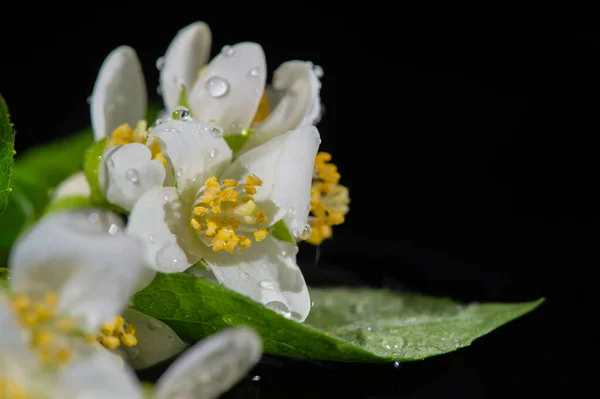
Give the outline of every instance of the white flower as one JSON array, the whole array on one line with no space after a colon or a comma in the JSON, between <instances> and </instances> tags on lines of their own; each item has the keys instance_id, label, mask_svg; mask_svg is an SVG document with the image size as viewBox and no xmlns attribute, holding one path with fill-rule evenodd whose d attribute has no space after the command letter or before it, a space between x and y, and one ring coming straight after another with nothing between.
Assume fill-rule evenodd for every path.
<instances>
[{"instance_id":1,"label":"white flower","mask_svg":"<svg viewBox=\"0 0 600 399\"><path fill-rule=\"evenodd\" d=\"M136 173L137 180L128 184L148 188L141 197L129 196L134 204L128 220L127 233L142 239L147 263L154 269L164 272L181 272L202 259L218 280L233 289L296 319L304 320L310 309L309 295L302 275L295 262L297 248L292 244L278 240L270 234L272 227L282 219L291 231L302 230L307 222L314 159L320 142L318 130L310 125L291 131L247 152L231 163L232 153L218 129L209 124L193 121L174 120L157 125L152 131L148 140L158 144L167 166L165 186L155 184L155 179L145 173ZM126 181L127 175L152 162L149 151L138 151L143 145L135 143L116 147L104 158L108 200L123 197L111 194L111 182Z\"/></svg>"},{"instance_id":2,"label":"white flower","mask_svg":"<svg viewBox=\"0 0 600 399\"><path fill-rule=\"evenodd\" d=\"M167 49L160 68L160 85L165 106L169 114L180 104L182 97L187 102L194 118L205 121L211 121L223 127L225 134L246 134L250 128L254 132L242 150L246 151L286 132L302 126L315 124L321 115L319 68L314 68L311 62L297 61L285 62L275 70L272 85L265 88L267 70L264 53L260 45L247 42L225 47L207 66L212 39L208 25L202 22L196 22L180 30ZM102 139L124 124L133 127L146 116L147 96L143 73L136 52L128 46L121 46L111 52L102 65L91 98L91 111L92 125L96 140ZM129 133L128 140L141 142L138 137ZM120 140L112 144L124 142Z\"/></svg>"},{"instance_id":3,"label":"white flower","mask_svg":"<svg viewBox=\"0 0 600 399\"><path fill-rule=\"evenodd\" d=\"M94 337L102 323L109 320L123 309L140 281L141 275L148 273L144 267L139 241L122 234L123 226L115 215L102 211L79 210L81 211L55 213L44 218L15 243L9 258L10 291L0 294L0 315L2 330L0 337L0 393L8 392L17 397L21 390L33 396L70 398L81 397L71 391L82 384L81 377L98 379L95 385L100 391L95 397L130 397L131 385L125 384L119 389L99 383L104 377L114 379L118 386L122 374L114 375L115 359L106 351L98 352ZM94 382L89 380L81 389L90 389ZM83 338L88 333L91 340Z\"/></svg>"}]
</instances>

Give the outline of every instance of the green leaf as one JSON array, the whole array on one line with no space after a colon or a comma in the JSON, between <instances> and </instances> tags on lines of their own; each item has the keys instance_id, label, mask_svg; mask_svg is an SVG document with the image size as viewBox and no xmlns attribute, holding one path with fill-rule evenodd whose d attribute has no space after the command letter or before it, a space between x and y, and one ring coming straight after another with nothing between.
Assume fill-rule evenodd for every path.
<instances>
[{"instance_id":1,"label":"green leaf","mask_svg":"<svg viewBox=\"0 0 600 399\"><path fill-rule=\"evenodd\" d=\"M228 134L223 136L223 137L232 151L234 152L238 151L243 148L246 143L250 137L254 134L254 130L244 130L238 134Z\"/></svg>"},{"instance_id":2,"label":"green leaf","mask_svg":"<svg viewBox=\"0 0 600 399\"><path fill-rule=\"evenodd\" d=\"M77 208L90 206L92 205L91 198L89 197L77 195L73 195L71 196L65 196L57 199L57 200L50 202L44 211L44 214L65 210L73 209Z\"/></svg>"},{"instance_id":3,"label":"green leaf","mask_svg":"<svg viewBox=\"0 0 600 399\"><path fill-rule=\"evenodd\" d=\"M296 241L289 231L282 218L271 227L271 235L278 240L287 242L292 244L297 245Z\"/></svg>"},{"instance_id":4,"label":"green leaf","mask_svg":"<svg viewBox=\"0 0 600 399\"><path fill-rule=\"evenodd\" d=\"M8 288L8 282L9 272L7 268L4 268L0 267L0 289L7 288Z\"/></svg>"},{"instance_id":5,"label":"green leaf","mask_svg":"<svg viewBox=\"0 0 600 399\"><path fill-rule=\"evenodd\" d=\"M133 297L133 308L163 321L174 329L182 339L199 340L226 327L245 325L252 327L262 336L265 352L273 354L300 358L355 362L380 362L416 360L449 352L468 345L475 339L536 308L543 300L513 304L491 304L462 306L450 300L398 293L392 291L363 288L311 289L311 295L315 303L306 324L297 323L217 283L184 274L158 274L153 283Z\"/></svg>"},{"instance_id":6,"label":"green leaf","mask_svg":"<svg viewBox=\"0 0 600 399\"><path fill-rule=\"evenodd\" d=\"M10 184L13 165L13 158L15 154L14 147L14 134L12 124L9 119L8 109L2 96L0 94L0 215L3 213L6 207L11 190Z\"/></svg>"},{"instance_id":7,"label":"green leaf","mask_svg":"<svg viewBox=\"0 0 600 399\"><path fill-rule=\"evenodd\" d=\"M84 164L83 169L91 191L91 202L95 204L105 202L105 199L102 188L100 186L98 174L102 161L103 154L109 137L105 137L104 139L94 142L86 149L84 157Z\"/></svg>"}]
</instances>

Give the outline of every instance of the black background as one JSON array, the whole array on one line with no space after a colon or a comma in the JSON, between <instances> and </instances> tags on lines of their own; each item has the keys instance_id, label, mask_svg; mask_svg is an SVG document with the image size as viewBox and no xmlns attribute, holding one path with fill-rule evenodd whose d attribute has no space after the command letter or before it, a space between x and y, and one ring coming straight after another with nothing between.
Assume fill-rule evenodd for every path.
<instances>
[{"instance_id":1,"label":"black background","mask_svg":"<svg viewBox=\"0 0 600 399\"><path fill-rule=\"evenodd\" d=\"M0 90L8 104L17 130L17 151L81 130L90 124L87 100L104 57L114 48L125 43L135 48L142 62L150 94L158 102L156 62L178 30L194 20L208 21L213 34L213 57L223 45L255 40L264 47L270 72L287 59L309 60L324 68L322 96L326 112L319 126L323 142L321 149L331 152L353 199L346 223L335 230L335 237L318 250L303 244L300 258L307 280L313 284L364 284L409 290L469 302L547 300L539 309L456 352L400 367L306 362L268 356L229 396L235 397L330 397L330 392L343 392L350 397L503 397L510 394L570 393L587 384L593 351L593 308L585 309L593 294L584 282L592 282L597 259L582 255L595 244L581 238L592 216L584 209L597 181L592 173L593 137L598 133L599 36L594 32L557 25L541 27L479 18L479 22L437 21L416 22L383 10L375 14L356 9L346 14L321 15L306 4L296 10L264 11L258 3L252 13L234 12L225 5L220 13L208 13L200 3L197 13L173 3L174 15L156 9L150 18L121 9L118 13L93 12L80 16L47 17L16 16L1 27ZM250 381L253 375L261 375L261 381Z\"/></svg>"}]
</instances>

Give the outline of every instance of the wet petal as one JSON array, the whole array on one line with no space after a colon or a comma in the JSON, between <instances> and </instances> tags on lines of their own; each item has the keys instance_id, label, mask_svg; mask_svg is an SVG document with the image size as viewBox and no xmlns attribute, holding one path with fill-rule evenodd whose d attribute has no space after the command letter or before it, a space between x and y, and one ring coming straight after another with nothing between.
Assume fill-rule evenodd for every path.
<instances>
[{"instance_id":1,"label":"wet petal","mask_svg":"<svg viewBox=\"0 0 600 399\"><path fill-rule=\"evenodd\" d=\"M198 241L189 223L191 207L182 202L177 190L173 187L165 187L152 190L143 195L134 206L129 217L127 229L127 234L141 240L143 244L143 253L147 265L156 270L166 273L182 272L199 260L202 256L202 246Z\"/></svg>"},{"instance_id":2,"label":"wet petal","mask_svg":"<svg viewBox=\"0 0 600 399\"><path fill-rule=\"evenodd\" d=\"M105 151L99 173L99 182L108 201L129 211L138 199L146 192L155 187L161 187L165 179L165 168L159 159L152 159L152 155L147 146L137 143L133 143L110 148Z\"/></svg>"},{"instance_id":3,"label":"wet petal","mask_svg":"<svg viewBox=\"0 0 600 399\"><path fill-rule=\"evenodd\" d=\"M256 131L250 138L244 149L244 152L286 132L307 125L313 125L319 117L321 112L320 93L321 84L313 69L313 64L309 62L297 61L290 61L283 64L274 72L273 87L279 94L278 100L268 118L255 126ZM271 98L275 97L271 94Z\"/></svg>"},{"instance_id":4,"label":"wet petal","mask_svg":"<svg viewBox=\"0 0 600 399\"><path fill-rule=\"evenodd\" d=\"M266 72L266 65L264 53L260 45L253 43L239 43L227 51L223 51L211 61L191 91L188 100L194 117L200 120L213 121L225 129L225 133L237 133L249 127L254 117L265 86Z\"/></svg>"},{"instance_id":5,"label":"wet petal","mask_svg":"<svg viewBox=\"0 0 600 399\"><path fill-rule=\"evenodd\" d=\"M123 223L114 213L89 208L51 214L42 219L25 235L20 238L14 246L9 259L13 291L39 297L50 292L58 293L60 311L65 312L76 318L80 318L88 330L93 330L100 324L121 311L128 302L135 290L148 283L152 277L144 267L140 242L123 234Z\"/></svg>"},{"instance_id":6,"label":"wet petal","mask_svg":"<svg viewBox=\"0 0 600 399\"><path fill-rule=\"evenodd\" d=\"M229 288L249 297L286 316L303 322L310 310L310 296L302 274L296 263L296 256L297 248L290 244L269 237L259 243L256 243L249 248L236 251L233 255L223 251L217 252L207 251L204 258L218 280Z\"/></svg>"},{"instance_id":7,"label":"wet petal","mask_svg":"<svg viewBox=\"0 0 600 399\"><path fill-rule=\"evenodd\" d=\"M272 224L283 218L291 232L297 230L302 231L306 223L308 215L314 162L320 143L319 132L314 126L305 126L278 137L241 155L222 175L227 178L241 179L250 174L256 174L264 182L254 197L267 214Z\"/></svg>"},{"instance_id":8,"label":"wet petal","mask_svg":"<svg viewBox=\"0 0 600 399\"><path fill-rule=\"evenodd\" d=\"M157 126L150 135L150 140L159 139L163 156L167 159L171 174L175 177L180 194L188 201L192 201L197 191L210 176L218 176L230 162L232 155L231 150L221 135L220 127L203 122L170 120Z\"/></svg>"},{"instance_id":9,"label":"wet petal","mask_svg":"<svg viewBox=\"0 0 600 399\"><path fill-rule=\"evenodd\" d=\"M262 351L262 343L260 338L254 331L247 328L236 328L226 330L208 337L196 344L173 363L157 382L155 394L156 399L180 398L184 399L201 398L211 399L216 398L236 384L260 359Z\"/></svg>"},{"instance_id":10,"label":"wet petal","mask_svg":"<svg viewBox=\"0 0 600 399\"><path fill-rule=\"evenodd\" d=\"M212 39L211 32L208 25L203 22L195 22L180 30L170 44L164 56L164 64L161 69L160 74L160 83L162 90L164 103L167 109L172 110L178 106L181 90L181 85L185 86L188 94L201 68L209 60Z\"/></svg>"},{"instance_id":11,"label":"wet petal","mask_svg":"<svg viewBox=\"0 0 600 399\"><path fill-rule=\"evenodd\" d=\"M101 67L92 93L90 105L92 124L95 140L99 140L110 134L117 127L125 123L135 126L138 120L145 119L147 106L147 95L144 77L140 63L136 53L131 47L121 46L112 51L107 57Z\"/></svg>"}]
</instances>

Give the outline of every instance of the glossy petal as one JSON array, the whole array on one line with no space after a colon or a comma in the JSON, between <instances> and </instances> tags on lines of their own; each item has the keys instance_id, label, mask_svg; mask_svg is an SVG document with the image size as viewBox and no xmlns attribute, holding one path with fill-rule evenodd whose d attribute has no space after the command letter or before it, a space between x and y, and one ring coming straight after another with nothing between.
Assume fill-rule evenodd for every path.
<instances>
[{"instance_id":1,"label":"glossy petal","mask_svg":"<svg viewBox=\"0 0 600 399\"><path fill-rule=\"evenodd\" d=\"M203 246L198 241L189 223L191 207L182 202L177 190L173 187L165 187L152 190L143 195L133 208L129 217L127 229L127 234L141 240L144 245L143 252L146 264L153 269L166 273L182 272L195 263L202 257Z\"/></svg>"},{"instance_id":2,"label":"glossy petal","mask_svg":"<svg viewBox=\"0 0 600 399\"><path fill-rule=\"evenodd\" d=\"M262 343L259 336L252 330L245 328L237 328L223 331L213 335L196 344L174 362L157 382L155 394L155 399L168 399L172 398L191 399L198 398L209 399L216 398L236 384L259 360L262 352Z\"/></svg>"},{"instance_id":3,"label":"glossy petal","mask_svg":"<svg viewBox=\"0 0 600 399\"><path fill-rule=\"evenodd\" d=\"M115 214L99 210L89 209L82 209L75 211L57 212L42 219L25 235L16 242L10 255L11 281L13 290L37 297L53 291L59 295L59 310L81 320L89 331L94 330L100 324L121 311L142 280L147 281L148 277L143 266L141 244L133 238L123 235L123 224Z\"/></svg>"},{"instance_id":4,"label":"glossy petal","mask_svg":"<svg viewBox=\"0 0 600 399\"><path fill-rule=\"evenodd\" d=\"M153 188L162 186L165 179L165 168L160 160L152 159L152 153L145 144L134 143L109 148L105 151L99 173L99 182L108 201L121 207L126 210L130 210L138 199L146 192Z\"/></svg>"},{"instance_id":5,"label":"glossy petal","mask_svg":"<svg viewBox=\"0 0 600 399\"><path fill-rule=\"evenodd\" d=\"M142 69L137 55L133 49L127 46L121 46L112 51L107 57L101 67L92 93L90 106L92 123L95 139L99 140L110 134L115 128L125 123L134 127L138 120L145 119L147 107L147 93Z\"/></svg>"},{"instance_id":6,"label":"glossy petal","mask_svg":"<svg viewBox=\"0 0 600 399\"><path fill-rule=\"evenodd\" d=\"M237 133L249 127L254 117L265 86L266 72L266 66L265 57L261 46L255 43L241 43L231 47L229 51L223 51L211 61L193 88L188 99L194 118L207 121L213 121L225 129L225 133Z\"/></svg>"},{"instance_id":7,"label":"glossy petal","mask_svg":"<svg viewBox=\"0 0 600 399\"><path fill-rule=\"evenodd\" d=\"M180 30L172 41L167 50L164 57L164 64L161 69L160 74L160 83L162 90L164 103L168 110L172 110L178 106L182 85L186 87L188 94L191 89L194 81L196 79L201 68L209 59L211 46L212 36L208 25L203 22L195 22Z\"/></svg>"},{"instance_id":8,"label":"glossy petal","mask_svg":"<svg viewBox=\"0 0 600 399\"><path fill-rule=\"evenodd\" d=\"M296 263L295 258L297 248L288 243L269 237L259 243L256 243L249 248L236 251L233 255L224 251L216 252L210 251L205 254L204 259L211 268L217 279L227 287L299 321L304 321L310 310L310 296L302 274Z\"/></svg>"}]
</instances>

